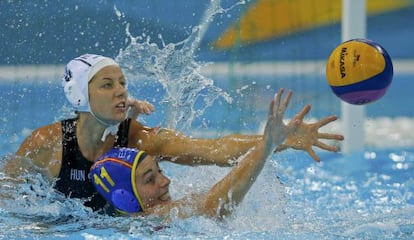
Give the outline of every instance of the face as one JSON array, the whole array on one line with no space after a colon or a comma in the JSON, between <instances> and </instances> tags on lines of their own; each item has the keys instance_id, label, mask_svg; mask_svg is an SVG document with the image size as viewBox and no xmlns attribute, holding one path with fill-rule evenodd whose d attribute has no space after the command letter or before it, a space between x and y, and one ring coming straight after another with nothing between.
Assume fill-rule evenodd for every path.
<instances>
[{"instance_id":1,"label":"face","mask_svg":"<svg viewBox=\"0 0 414 240\"><path fill-rule=\"evenodd\" d=\"M138 191L139 196L140 196L144 206L144 208L147 208L166 203L170 202L171 200L169 193L169 188L170 180L164 175L159 167L158 163L154 157L147 155L140 164L136 171L136 180Z\"/></svg>"},{"instance_id":2,"label":"face","mask_svg":"<svg viewBox=\"0 0 414 240\"><path fill-rule=\"evenodd\" d=\"M127 96L126 81L124 76L120 67L113 65L115 66L108 66L103 68L93 77L89 83L89 100L91 109L96 116L108 123L115 124L125 119L127 112Z\"/></svg>"}]
</instances>

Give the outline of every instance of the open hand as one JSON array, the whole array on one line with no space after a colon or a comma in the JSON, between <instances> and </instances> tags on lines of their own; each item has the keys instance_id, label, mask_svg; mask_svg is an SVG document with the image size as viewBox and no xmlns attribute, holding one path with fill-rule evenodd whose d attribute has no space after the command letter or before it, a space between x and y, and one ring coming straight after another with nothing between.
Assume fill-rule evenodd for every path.
<instances>
[{"instance_id":1,"label":"open hand","mask_svg":"<svg viewBox=\"0 0 414 240\"><path fill-rule=\"evenodd\" d=\"M302 109L300 113L295 116L295 119L301 121L298 127L295 131L288 135L284 143L278 146L275 151L281 151L285 149L290 148L306 151L315 161L320 162L320 158L317 156L312 148L314 146L318 147L324 150L335 152L339 150L337 147L326 144L320 141L320 139L325 139L342 141L344 138L341 134L321 133L319 131L320 128L338 119L336 116L332 116L326 117L314 123L309 124L304 122L303 123L303 119L310 110L312 106L308 105Z\"/></svg>"},{"instance_id":2,"label":"open hand","mask_svg":"<svg viewBox=\"0 0 414 240\"><path fill-rule=\"evenodd\" d=\"M281 98L284 91L283 89L280 89L270 105L266 126L264 132L264 138L266 149L271 151L277 146L281 144L285 141L286 137L294 133L299 125L300 121L295 118L290 121L286 126L283 121L284 113L289 103L291 97L293 93L289 91L286 97L281 104Z\"/></svg>"}]
</instances>

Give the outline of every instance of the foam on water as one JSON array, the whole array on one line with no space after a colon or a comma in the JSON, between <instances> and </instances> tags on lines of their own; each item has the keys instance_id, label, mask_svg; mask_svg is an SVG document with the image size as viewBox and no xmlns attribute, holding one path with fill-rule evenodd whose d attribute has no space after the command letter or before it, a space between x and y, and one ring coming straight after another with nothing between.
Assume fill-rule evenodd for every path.
<instances>
[{"instance_id":1,"label":"foam on water","mask_svg":"<svg viewBox=\"0 0 414 240\"><path fill-rule=\"evenodd\" d=\"M319 164L313 163L306 154L292 150L275 155L266 164L263 172L234 214L222 222L203 217L195 217L183 220L175 217L172 212L172 222L165 222L161 219L149 217L143 218L114 217L99 215L83 207L82 202L76 199L67 199L52 189L51 184L37 174L31 174L20 177L18 182L1 174L0 179L2 185L0 207L0 235L7 239L45 237L49 238L120 239L150 238L159 239L169 238L176 239L221 239L225 237L232 239L246 238L265 239L283 238L296 239L310 239L333 238L339 239L358 238L375 238L381 236L382 239L409 238L414 236L414 223L412 217L414 213L414 200L412 170L414 166L414 149L389 151L368 151L345 156L329 153L321 153L323 162ZM178 198L189 192L205 190L227 173L228 169L213 166L188 168L170 163L162 163L161 166L172 179L171 194L173 198ZM359 167L349 167L355 164Z\"/></svg>"},{"instance_id":2,"label":"foam on water","mask_svg":"<svg viewBox=\"0 0 414 240\"><path fill-rule=\"evenodd\" d=\"M367 145L365 151L347 155L319 152L323 162L317 165L306 153L290 150L272 156L266 164L262 173L233 215L222 221L201 217L195 217L183 220L176 218L172 212L172 221L167 223L162 219L151 217L146 218L112 217L97 214L84 207L81 200L65 198L54 190L51 183L38 174L29 174L13 179L0 172L0 238L9 239L59 238L86 239L264 239L286 238L292 239L407 238L414 238L414 181L412 175L414 164L414 128L414 120L410 117L382 117L368 119L365 126L367 134ZM168 126L182 130L189 130L194 119L203 114L207 108L218 102L232 103L234 96L215 85L213 80L201 74L199 69L204 65L196 61L194 57L204 32L215 14L227 12L220 7L220 1L213 1L201 25L194 28L189 37L181 42L158 45L145 36L134 37L129 33L131 43L119 53L117 59L123 67L129 81L131 92L138 95L139 90L160 85L159 91L151 92L156 102L160 97L167 108ZM171 194L174 200L194 191L205 191L226 174L230 169L213 166L187 167L161 162L161 166L171 179ZM17 130L2 127L1 132L9 138L3 140L1 154L10 153L10 145L17 145L32 129L25 128ZM340 121L326 127L328 132L340 132ZM31 99L30 92L20 98L11 96L25 102L24 97ZM2 120L5 124L14 121L5 115ZM2 158L0 168L8 160L7 156ZM42 104L38 104L42 113L47 113ZM207 131L200 131L200 135L209 135ZM117 10L116 14L122 18L122 14ZM228 113L226 109L218 114Z\"/></svg>"}]
</instances>

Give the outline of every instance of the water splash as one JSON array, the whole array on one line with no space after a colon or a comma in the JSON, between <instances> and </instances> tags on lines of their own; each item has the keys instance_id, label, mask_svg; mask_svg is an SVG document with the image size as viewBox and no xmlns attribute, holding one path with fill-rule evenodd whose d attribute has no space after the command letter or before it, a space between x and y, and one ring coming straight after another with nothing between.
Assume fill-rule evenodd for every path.
<instances>
[{"instance_id":1,"label":"water splash","mask_svg":"<svg viewBox=\"0 0 414 240\"><path fill-rule=\"evenodd\" d=\"M0 171L0 223L0 236L7 236L8 239L17 239L26 236L32 236L45 234L49 234L54 232L75 231L85 228L82 220L86 221L92 215L96 215L89 209L85 208L80 200L67 198L62 194L55 191L52 186L52 183L37 173L27 173L15 178L10 177ZM1 159L3 161L8 159Z\"/></svg>"},{"instance_id":2,"label":"water splash","mask_svg":"<svg viewBox=\"0 0 414 240\"><path fill-rule=\"evenodd\" d=\"M135 218L113 217L93 212L91 208L84 207L83 200L79 199L65 197L62 193L57 192L53 187L53 183L38 173L27 173L17 177L11 177L0 171L0 239L21 239L26 237L35 238L47 236L47 238L61 238L67 236L71 236L77 239L84 229L94 229L94 233L112 236L114 232L119 233L123 239L128 234L134 221L139 221ZM160 225L160 221L149 218L147 219L140 219L140 225L145 233L153 232ZM11 158L2 158L0 162L3 163ZM104 232L108 230L111 233Z\"/></svg>"},{"instance_id":3,"label":"water splash","mask_svg":"<svg viewBox=\"0 0 414 240\"><path fill-rule=\"evenodd\" d=\"M198 48L209 25L213 20L216 14L223 13L244 2L240 2L233 6L227 9L223 9L220 5L220 1L213 0L205 13L200 25L193 28L191 34L181 42L165 44L160 35L162 46L152 43L150 38L144 35L135 38L129 31L129 23L126 30L131 42L125 49L121 50L116 59L123 68L129 80L130 84L142 84L143 79L154 81L160 84L165 91L165 95L163 97L162 104L168 104L168 127L183 130L188 130L191 126L193 120L202 115L205 109L212 106L216 100L221 98L227 103L231 103L232 99L230 95L215 85L213 80L201 74L200 70L203 65L195 60ZM135 79L142 79L140 83L132 81Z\"/></svg>"}]
</instances>

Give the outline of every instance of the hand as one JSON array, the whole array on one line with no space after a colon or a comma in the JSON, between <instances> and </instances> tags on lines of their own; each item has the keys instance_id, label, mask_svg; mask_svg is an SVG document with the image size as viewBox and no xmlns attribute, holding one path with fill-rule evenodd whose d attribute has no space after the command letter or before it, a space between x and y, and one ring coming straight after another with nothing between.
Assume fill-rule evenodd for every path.
<instances>
[{"instance_id":1,"label":"hand","mask_svg":"<svg viewBox=\"0 0 414 240\"><path fill-rule=\"evenodd\" d=\"M299 125L301 119L293 118L286 126L283 121L284 113L289 103L291 97L293 93L290 90L288 93L282 104L280 103L282 94L284 90L280 89L270 105L268 117L264 132L264 139L267 150L271 151L277 146L281 144L285 141L286 137L294 133Z\"/></svg>"},{"instance_id":2,"label":"hand","mask_svg":"<svg viewBox=\"0 0 414 240\"><path fill-rule=\"evenodd\" d=\"M127 107L131 108L130 109L129 114L128 114L130 118L134 119L138 118L139 114L144 114L148 115L155 111L155 107L150 103L146 101L141 101L136 99L130 98L129 100L128 98Z\"/></svg>"},{"instance_id":3,"label":"hand","mask_svg":"<svg viewBox=\"0 0 414 240\"><path fill-rule=\"evenodd\" d=\"M320 158L316 155L312 148L314 146L318 147L324 150L335 152L338 151L337 147L325 144L319 140L322 139L337 140L341 141L345 138L340 134L320 133L319 130L320 128L338 119L336 116L332 116L326 117L320 120L315 123L308 124L303 122L304 116L310 111L311 107L309 104L302 109L300 113L295 116L296 119L300 121L300 124L296 130L287 136L287 138L285 142L277 147L275 151L281 151L286 149L290 147L294 149L306 151L315 161L320 162Z\"/></svg>"}]
</instances>

